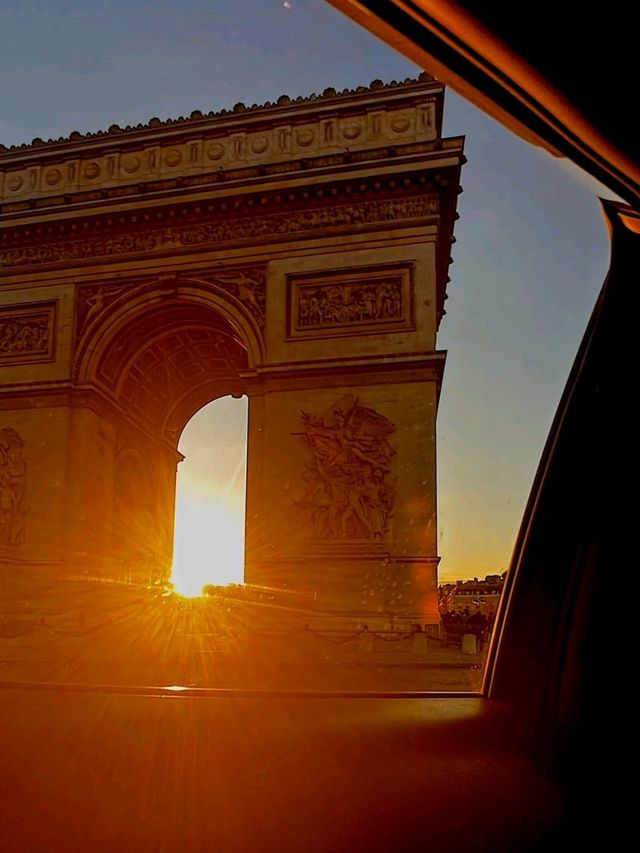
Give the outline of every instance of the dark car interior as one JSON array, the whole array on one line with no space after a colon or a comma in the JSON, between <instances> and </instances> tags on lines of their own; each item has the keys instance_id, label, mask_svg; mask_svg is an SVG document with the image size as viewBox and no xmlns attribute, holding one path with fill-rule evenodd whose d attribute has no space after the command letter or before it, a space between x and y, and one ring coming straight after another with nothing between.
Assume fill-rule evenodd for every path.
<instances>
[{"instance_id":1,"label":"dark car interior","mask_svg":"<svg viewBox=\"0 0 640 853\"><path fill-rule=\"evenodd\" d=\"M626 697L616 701L620 686L628 694L630 670L623 662L632 643L625 619L629 532L634 529L629 509L634 490L631 471L637 432L631 411L633 340L630 288L637 276L640 234L640 188L631 79L636 58L630 14L618 3L591 17L577 8L560 12L548 2L527 11L474 3L334 0L333 4L530 141L575 162L617 198L601 202L611 236L611 267L573 366L535 478L515 546L479 694L303 692L3 682L0 763L0 851L426 851L538 851L599 844L617 851L634 825L623 762L634 738Z\"/></svg>"}]
</instances>

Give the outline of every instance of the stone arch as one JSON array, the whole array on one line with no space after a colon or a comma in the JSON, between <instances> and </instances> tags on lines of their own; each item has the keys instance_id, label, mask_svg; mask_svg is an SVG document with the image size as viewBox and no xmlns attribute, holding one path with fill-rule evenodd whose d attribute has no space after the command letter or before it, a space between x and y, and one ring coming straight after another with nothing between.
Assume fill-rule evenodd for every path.
<instances>
[{"instance_id":1,"label":"stone arch","mask_svg":"<svg viewBox=\"0 0 640 853\"><path fill-rule=\"evenodd\" d=\"M77 313L74 383L80 406L74 411L78 433L85 437L87 454L98 454L101 477L115 497L110 511L78 509L77 552L84 553L87 541L95 553L111 553L117 571L146 577L167 578L171 567L175 505L176 467L182 457L177 448L182 428L199 409L220 396L246 394L253 366L261 361L263 345L259 317L237 297L209 281L172 277L142 283L106 285L108 297L88 323Z\"/></svg>"},{"instance_id":2,"label":"stone arch","mask_svg":"<svg viewBox=\"0 0 640 853\"><path fill-rule=\"evenodd\" d=\"M80 383L91 382L95 376L97 364L110 343L140 313L149 311L153 306L171 301L175 303L199 305L219 316L238 336L247 351L247 369L253 369L264 360L264 340L261 328L265 317L257 318L242 299L223 287L202 279L170 276L158 279L133 289L123 286L111 303L95 316L90 324L80 331L74 362L73 375L75 381Z\"/></svg>"},{"instance_id":3,"label":"stone arch","mask_svg":"<svg viewBox=\"0 0 640 853\"><path fill-rule=\"evenodd\" d=\"M81 333L74 369L76 385L98 389L112 400L124 416L135 421L175 447L182 428L193 414L210 401L226 394L238 395L247 393L247 376L263 356L263 341L258 318L243 305L241 300L206 281L173 278L158 281L136 290L124 289Z\"/></svg>"}]
</instances>

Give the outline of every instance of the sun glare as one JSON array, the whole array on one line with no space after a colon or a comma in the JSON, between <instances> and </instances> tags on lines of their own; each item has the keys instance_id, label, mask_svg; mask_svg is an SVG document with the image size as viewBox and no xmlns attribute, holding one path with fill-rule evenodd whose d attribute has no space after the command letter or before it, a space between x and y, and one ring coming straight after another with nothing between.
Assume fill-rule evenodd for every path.
<instances>
[{"instance_id":1,"label":"sun glare","mask_svg":"<svg viewBox=\"0 0 640 853\"><path fill-rule=\"evenodd\" d=\"M189 421L180 438L179 448L185 458L179 465L177 477L173 567L172 580L174 590L183 596L198 597L206 584L221 585L244 582L244 534L247 409L247 398L221 397L206 405Z\"/></svg>"},{"instance_id":2,"label":"sun glare","mask_svg":"<svg viewBox=\"0 0 640 853\"><path fill-rule=\"evenodd\" d=\"M203 587L208 584L222 585L230 583L243 583L244 543L243 519L221 504L206 505L194 503L179 502L176 509L173 569L172 581L175 592L187 597L201 596Z\"/></svg>"}]
</instances>

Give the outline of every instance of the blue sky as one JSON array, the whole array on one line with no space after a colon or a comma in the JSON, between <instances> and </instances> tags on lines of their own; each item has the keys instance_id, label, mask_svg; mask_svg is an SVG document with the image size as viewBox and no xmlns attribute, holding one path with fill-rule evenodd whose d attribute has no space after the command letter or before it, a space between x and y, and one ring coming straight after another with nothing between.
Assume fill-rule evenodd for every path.
<instances>
[{"instance_id":1,"label":"blue sky","mask_svg":"<svg viewBox=\"0 0 640 853\"><path fill-rule=\"evenodd\" d=\"M608 265L608 239L593 188L575 171L523 142L449 91L445 108L445 135L465 134L468 164L464 167L447 313L441 327L439 347L449 351L439 418L440 545L442 578L478 575L505 569L542 446L573 358ZM376 78L388 81L418 74L416 67L319 0L210 0L206 2L161 2L0 0L0 143L7 145L68 135L72 130L87 131L189 114L193 109L216 110L242 101L249 105L275 99L283 93L295 96L365 84ZM204 456L191 475L184 462L182 488L201 493L204 477L219 476L221 447L228 457L231 434L237 434L237 418L227 409L223 425L202 419L184 439L192 455L200 445Z\"/></svg>"}]
</instances>

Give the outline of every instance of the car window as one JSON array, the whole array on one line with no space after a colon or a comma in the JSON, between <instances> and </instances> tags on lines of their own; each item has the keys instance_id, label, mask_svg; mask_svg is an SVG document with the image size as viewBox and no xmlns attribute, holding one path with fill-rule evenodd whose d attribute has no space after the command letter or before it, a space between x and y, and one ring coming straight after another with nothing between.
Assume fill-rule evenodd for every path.
<instances>
[{"instance_id":1,"label":"car window","mask_svg":"<svg viewBox=\"0 0 640 853\"><path fill-rule=\"evenodd\" d=\"M3 372L0 423L0 667L4 680L173 685L298 690L477 691L518 524L547 431L607 266L607 241L594 190L576 173L529 146L447 91L441 137L465 152L460 194L429 166L429 158L444 157L433 101L396 116L394 102L420 71L322 3L244 4L247 26L238 24L237 4L214 12L197 7L155 10L148 27L144 3L125 10L68 7L72 48L61 30L54 48L48 12L14 11L8 19L3 101L10 106L0 130L3 204L0 225L7 239L0 276L0 368ZM451 233L441 237L440 279L427 294L419 288L429 262L425 236L437 219L394 238L392 222L416 203L425 222L437 213L420 178L437 183L442 198L455 198ZM424 143L424 165L403 166L409 185L394 209L398 186L376 187L375 169L362 165L373 158L377 114L402 143L385 147L386 158L418 156L409 147ZM212 109L244 129L195 139L187 121L164 124L171 141L132 148L135 125L147 122L150 103L164 121L191 111L196 125ZM310 175L276 205L289 204L296 217L260 207L294 185L288 175L277 188L277 158L263 159L273 133L291 137L295 127L296 168ZM396 386L386 373L402 356L402 335L426 341L411 357L430 355ZM203 262L211 236L230 231L245 240ZM333 188L326 174L341 167L332 222L347 223L336 238L326 217ZM221 307L204 321L197 308L206 294ZM158 158L158 186L135 175ZM431 385L417 394L418 370L433 370ZM422 138L403 137L417 115L424 124ZM260 251L262 236L277 227L284 236ZM78 51L79 33L92 34L95 51ZM198 183L197 157L207 164L207 194ZM55 189L72 175L77 184L67 199ZM254 180L246 205L234 187ZM116 165L110 146L117 134L124 146ZM294 561L289 546L311 530ZM315 150L317 128L325 134L326 152ZM262 438L266 422L285 442ZM224 159L242 151L242 169ZM333 121L340 125L340 146L330 135ZM33 52L21 52L34 31ZM358 108L356 97L378 99ZM164 126L153 117L148 132Z\"/></svg>"}]
</instances>

